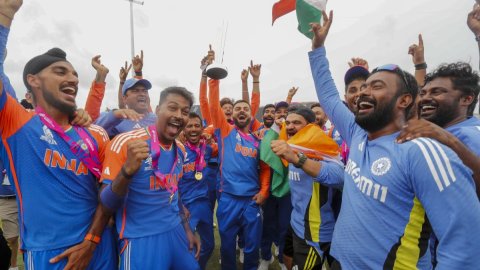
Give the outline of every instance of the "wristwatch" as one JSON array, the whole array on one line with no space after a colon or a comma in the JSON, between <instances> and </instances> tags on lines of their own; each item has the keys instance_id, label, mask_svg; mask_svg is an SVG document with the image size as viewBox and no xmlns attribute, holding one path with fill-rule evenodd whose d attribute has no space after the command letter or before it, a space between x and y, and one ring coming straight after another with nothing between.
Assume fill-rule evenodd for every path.
<instances>
[{"instance_id":1,"label":"wristwatch","mask_svg":"<svg viewBox=\"0 0 480 270\"><path fill-rule=\"evenodd\" d=\"M297 155L299 157L299 161L295 164L292 164L297 168L299 168L303 167L303 166L307 159L307 156L302 152L298 152Z\"/></svg>"}]
</instances>

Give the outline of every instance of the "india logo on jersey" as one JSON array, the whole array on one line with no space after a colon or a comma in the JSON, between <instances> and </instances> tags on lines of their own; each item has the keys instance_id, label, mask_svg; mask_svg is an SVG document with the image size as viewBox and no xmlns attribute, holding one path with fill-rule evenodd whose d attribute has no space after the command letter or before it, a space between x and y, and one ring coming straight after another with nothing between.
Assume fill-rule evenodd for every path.
<instances>
[{"instance_id":1,"label":"india logo on jersey","mask_svg":"<svg viewBox=\"0 0 480 270\"><path fill-rule=\"evenodd\" d=\"M371 171L374 175L379 176L383 175L387 173L391 167L391 162L388 158L384 157L373 162L372 166L371 167Z\"/></svg>"}]
</instances>

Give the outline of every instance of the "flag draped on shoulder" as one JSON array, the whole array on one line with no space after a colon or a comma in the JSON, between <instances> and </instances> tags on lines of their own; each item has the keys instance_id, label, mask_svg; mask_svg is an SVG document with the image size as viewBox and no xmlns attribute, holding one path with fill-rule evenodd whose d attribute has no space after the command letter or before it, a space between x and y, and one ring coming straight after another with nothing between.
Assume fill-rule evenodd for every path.
<instances>
[{"instance_id":1,"label":"flag draped on shoulder","mask_svg":"<svg viewBox=\"0 0 480 270\"><path fill-rule=\"evenodd\" d=\"M313 38L313 33L310 32L310 28L309 23L320 22L322 17L322 11L326 10L327 0L281 0L275 3L272 8L272 25L278 18L291 12L291 11L296 10L297 17L298 23L298 30L303 34L309 38Z\"/></svg>"}]
</instances>

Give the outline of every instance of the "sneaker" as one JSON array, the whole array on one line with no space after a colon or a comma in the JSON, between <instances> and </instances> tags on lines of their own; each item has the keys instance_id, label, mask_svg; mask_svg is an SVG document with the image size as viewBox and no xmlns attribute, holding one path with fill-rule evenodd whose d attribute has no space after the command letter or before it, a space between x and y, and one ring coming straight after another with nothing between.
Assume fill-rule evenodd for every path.
<instances>
[{"instance_id":1,"label":"sneaker","mask_svg":"<svg viewBox=\"0 0 480 270\"><path fill-rule=\"evenodd\" d=\"M278 246L275 244L273 244L274 248L274 254L277 258L279 255L279 246Z\"/></svg>"},{"instance_id":2,"label":"sneaker","mask_svg":"<svg viewBox=\"0 0 480 270\"><path fill-rule=\"evenodd\" d=\"M272 264L273 260L273 255L271 259L272 260L265 260L261 259L260 262L258 269L259 270L267 270L269 269L269 265Z\"/></svg>"},{"instance_id":3,"label":"sneaker","mask_svg":"<svg viewBox=\"0 0 480 270\"><path fill-rule=\"evenodd\" d=\"M244 249L242 248L238 249L240 250L239 255L239 262L243 264L244 262Z\"/></svg>"},{"instance_id":4,"label":"sneaker","mask_svg":"<svg viewBox=\"0 0 480 270\"><path fill-rule=\"evenodd\" d=\"M283 270L287 270L287 268L285 264L281 263L278 265L280 265L280 269Z\"/></svg>"}]
</instances>

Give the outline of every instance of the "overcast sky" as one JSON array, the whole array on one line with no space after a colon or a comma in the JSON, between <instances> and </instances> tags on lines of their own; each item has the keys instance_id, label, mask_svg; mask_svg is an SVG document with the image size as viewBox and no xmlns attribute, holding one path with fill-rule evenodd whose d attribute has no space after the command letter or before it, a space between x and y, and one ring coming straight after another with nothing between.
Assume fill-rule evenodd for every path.
<instances>
[{"instance_id":1,"label":"overcast sky","mask_svg":"<svg viewBox=\"0 0 480 270\"><path fill-rule=\"evenodd\" d=\"M241 93L240 71L249 64L250 59L262 64L261 87L261 104L283 100L290 86L300 86L295 101L315 101L316 97L307 56L312 42L298 32L295 12L278 19L271 27L271 8L275 0L197 0L175 1L145 0L144 6L134 5L135 35L136 51L144 50L144 77L152 82L153 88L150 94L153 105L158 102L159 92L166 87L174 85L185 86L194 93L198 101L198 88L200 76L200 61L207 51L210 43L217 51L217 58L221 52L221 38L224 27L228 24L224 61L229 70L229 76L221 82L221 95L240 99ZM335 17L326 45L332 71L338 87L343 91L343 76L348 67L347 62L353 55L368 59L371 68L388 63L397 63L406 70L413 72L413 65L407 51L410 44L418 42L417 35L422 32L425 41L426 59L429 71L442 62L466 61L478 68L478 49L473 35L466 25L466 17L474 4L474 0L405 0L401 1L383 0L330 0L326 9L334 9ZM102 62L111 70L107 79L107 91L102 107L115 108L119 69L126 60L130 60L130 32L129 3L125 0L24 0L23 7L15 17L8 43L8 55L5 69L20 98L25 92L21 74L25 64L29 59L54 47L59 47L67 51L67 57L77 70L80 77L80 89L77 99L79 107L84 106L89 87L95 73L89 62L95 54L102 54Z\"/></svg>"}]
</instances>

